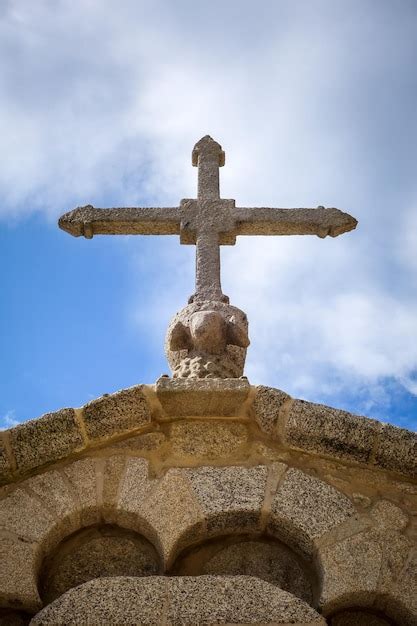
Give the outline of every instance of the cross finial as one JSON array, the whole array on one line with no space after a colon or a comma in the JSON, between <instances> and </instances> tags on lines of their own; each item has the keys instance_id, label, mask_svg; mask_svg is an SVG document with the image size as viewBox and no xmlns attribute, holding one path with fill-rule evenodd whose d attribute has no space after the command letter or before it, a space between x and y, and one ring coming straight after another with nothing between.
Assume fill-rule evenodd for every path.
<instances>
[{"instance_id":1,"label":"cross finial","mask_svg":"<svg viewBox=\"0 0 417 626\"><path fill-rule=\"evenodd\" d=\"M248 339L246 315L228 304L228 298L222 294L220 279L220 245L234 245L237 235L316 235L323 238L329 235L334 237L354 229L358 223L352 216L335 208L301 208L293 209L271 208L236 208L234 200L220 198L219 181L219 168L225 164L225 154L220 145L207 135L196 143L192 152L192 165L198 167L198 188L197 199L182 199L179 207L165 208L132 208L96 209L90 205L78 208L60 218L59 227L76 236L83 235L89 239L96 234L179 234L181 243L196 245L196 287L189 305L175 317L168 331L166 348L169 361L176 377L237 377L242 375Z\"/></svg>"},{"instance_id":2,"label":"cross finial","mask_svg":"<svg viewBox=\"0 0 417 626\"><path fill-rule=\"evenodd\" d=\"M219 183L219 168L225 165L225 154L221 146L208 135L206 135L196 143L192 152L192 165L198 167L198 199L218 199L220 196Z\"/></svg>"}]
</instances>

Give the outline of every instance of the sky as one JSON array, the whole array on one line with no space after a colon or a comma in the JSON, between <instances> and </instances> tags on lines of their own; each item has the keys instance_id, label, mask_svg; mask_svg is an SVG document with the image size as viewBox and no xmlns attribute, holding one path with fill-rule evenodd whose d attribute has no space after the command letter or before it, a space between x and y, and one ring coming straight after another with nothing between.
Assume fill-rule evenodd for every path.
<instances>
[{"instance_id":1,"label":"sky","mask_svg":"<svg viewBox=\"0 0 417 626\"><path fill-rule=\"evenodd\" d=\"M231 302L248 313L251 343L245 367L250 382L280 388L296 397L333 406L416 430L417 418L417 4L412 0L212 0L208 2L185 0L2 0L0 7L0 212L1 274L0 341L0 427L5 428L66 406L80 406L98 396L140 383L152 384L169 369L162 348L168 321L194 291L194 246L180 246L178 237L97 236L92 240L72 237L57 228L57 217L77 206L177 206L181 198L196 196L196 169L191 166L191 147L206 133L223 145L227 165L221 169L221 197L235 199L238 206L300 207L335 206L358 218L357 230L336 238L298 237L239 237L236 245L222 247L222 285Z\"/></svg>"}]
</instances>

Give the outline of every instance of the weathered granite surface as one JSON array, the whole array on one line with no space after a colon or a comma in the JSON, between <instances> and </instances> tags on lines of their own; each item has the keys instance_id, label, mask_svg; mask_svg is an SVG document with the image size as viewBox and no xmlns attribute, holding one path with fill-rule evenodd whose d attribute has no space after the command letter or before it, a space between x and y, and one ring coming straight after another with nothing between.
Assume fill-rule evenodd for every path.
<instances>
[{"instance_id":1,"label":"weathered granite surface","mask_svg":"<svg viewBox=\"0 0 417 626\"><path fill-rule=\"evenodd\" d=\"M147 399L143 392L143 386L139 385L129 389L123 390L110 395L108 394L98 399L92 401L83 407L83 420L88 439L92 442L113 436L128 430L138 429L148 425L151 421L151 414Z\"/></svg>"},{"instance_id":2,"label":"weathered granite surface","mask_svg":"<svg viewBox=\"0 0 417 626\"><path fill-rule=\"evenodd\" d=\"M96 579L69 591L37 614L31 621L31 625L77 626L81 623L117 625L126 624L136 624L176 626L201 626L213 624L314 624L325 626L325 621L316 611L301 600L258 578L242 576L233 577L201 576L176 578L162 577L134 578L126 577Z\"/></svg>"},{"instance_id":3,"label":"weathered granite surface","mask_svg":"<svg viewBox=\"0 0 417 626\"><path fill-rule=\"evenodd\" d=\"M172 379L162 376L155 385L139 385L98 399L79 409L67 409L46 415L3 432L0 441L3 446L3 454L0 458L0 485L14 482L24 476L62 459L75 458L100 446L111 445L121 448L132 446L139 450L136 437L144 437L152 441L167 442L170 433L161 429L161 424L186 418L207 419L234 419L258 426L258 431L252 429L246 450L242 448L242 460L247 457L251 448L261 449L267 439L270 445L277 445L288 452L299 451L316 456L353 463L410 478L417 478L417 434L394 426L321 405L293 399L283 391L267 387L253 387L244 379ZM160 447L156 444L141 446L144 453Z\"/></svg>"},{"instance_id":4,"label":"weathered granite surface","mask_svg":"<svg viewBox=\"0 0 417 626\"><path fill-rule=\"evenodd\" d=\"M0 432L0 477L4 477L4 479L11 479L13 470L12 464L9 456L7 452L6 443L3 433Z\"/></svg>"},{"instance_id":5,"label":"weathered granite surface","mask_svg":"<svg viewBox=\"0 0 417 626\"><path fill-rule=\"evenodd\" d=\"M37 573L39 561L36 552L36 544L23 541L17 538L2 536L0 540L0 606L6 608L24 608L31 612L36 612L43 606L38 592L37 583Z\"/></svg>"},{"instance_id":6,"label":"weathered granite surface","mask_svg":"<svg viewBox=\"0 0 417 626\"><path fill-rule=\"evenodd\" d=\"M155 391L163 411L163 417L167 419L189 417L228 417L239 416L243 410L243 404L247 400L251 387L246 379L228 379L224 380L214 379L201 380L173 379L162 377L156 382Z\"/></svg>"},{"instance_id":7,"label":"weathered granite surface","mask_svg":"<svg viewBox=\"0 0 417 626\"><path fill-rule=\"evenodd\" d=\"M270 531L279 536L307 558L312 556L316 542L322 536L354 514L355 510L350 500L328 484L295 468L290 468L286 473L272 501L271 509L272 515L269 524Z\"/></svg>"},{"instance_id":8,"label":"weathered granite surface","mask_svg":"<svg viewBox=\"0 0 417 626\"><path fill-rule=\"evenodd\" d=\"M0 572L0 609L23 614L38 611L43 604L38 591L39 580L47 580L57 594L89 576L136 573L142 581L152 572L142 560L140 545L151 545L159 573L199 576L216 573L238 576L254 573L307 600L328 619L350 619L349 611L361 612L404 626L414 626L417 610L416 549L417 527L417 485L415 475L415 434L316 404L297 401L278 389L250 386L246 380L174 380L162 377L155 386L138 386L102 398L63 416L57 412L57 432L52 426L53 414L31 422L32 448L26 447L29 461L25 464L25 447L31 439L16 436L13 429L1 433L7 476L0 491L0 545L3 568ZM72 544L72 538L109 525L116 529L114 537L105 537L80 547ZM68 446L68 431L80 434L81 448L70 445L65 457L58 437L61 426L64 434L63 446ZM133 560L123 557L128 532L139 539L129 550ZM285 544L273 560L264 546L278 541ZM60 559L55 578L48 578L49 564L54 557ZM192 570L180 569L198 554ZM389 454L389 442L393 441L396 458Z\"/></svg>"},{"instance_id":9,"label":"weathered granite surface","mask_svg":"<svg viewBox=\"0 0 417 626\"><path fill-rule=\"evenodd\" d=\"M285 441L292 446L344 459L352 459L366 464L370 459L372 454L374 441L382 425L375 420L365 419L337 409L296 399L289 408L285 429Z\"/></svg>"},{"instance_id":10,"label":"weathered granite surface","mask_svg":"<svg viewBox=\"0 0 417 626\"><path fill-rule=\"evenodd\" d=\"M184 558L178 560L175 571L176 575L189 576L202 574L215 575L240 575L255 576L279 587L306 601L309 605L314 605L312 579L314 574L306 565L298 559L297 555L284 544L276 540L266 537L258 538L242 534L236 535L232 534L203 544L185 553Z\"/></svg>"},{"instance_id":11,"label":"weathered granite surface","mask_svg":"<svg viewBox=\"0 0 417 626\"><path fill-rule=\"evenodd\" d=\"M231 422L191 420L183 420L172 423L170 430L171 449L173 454L180 460L202 457L209 459L218 460L222 459L226 461L238 455L247 442L249 435L247 425L237 422Z\"/></svg>"},{"instance_id":12,"label":"weathered granite surface","mask_svg":"<svg viewBox=\"0 0 417 626\"><path fill-rule=\"evenodd\" d=\"M73 535L59 546L59 550L52 554L45 565L43 579L41 583L43 600L48 604L68 590L86 582L101 577L132 576L139 577L156 575L160 573L161 565L155 549L144 537L133 532L109 525L91 527Z\"/></svg>"},{"instance_id":13,"label":"weathered granite surface","mask_svg":"<svg viewBox=\"0 0 417 626\"><path fill-rule=\"evenodd\" d=\"M15 461L17 471L21 473L31 470L39 466L65 457L84 448L84 440L73 408L64 408L59 411L42 416L42 421L36 420L25 422L9 430L10 444Z\"/></svg>"},{"instance_id":14,"label":"weathered granite surface","mask_svg":"<svg viewBox=\"0 0 417 626\"><path fill-rule=\"evenodd\" d=\"M223 534L233 530L260 530L260 513L265 493L267 473L266 467L261 466L249 468L235 466L233 467L203 467L186 469L184 472L190 482L196 498L206 517L206 525L208 534Z\"/></svg>"}]
</instances>

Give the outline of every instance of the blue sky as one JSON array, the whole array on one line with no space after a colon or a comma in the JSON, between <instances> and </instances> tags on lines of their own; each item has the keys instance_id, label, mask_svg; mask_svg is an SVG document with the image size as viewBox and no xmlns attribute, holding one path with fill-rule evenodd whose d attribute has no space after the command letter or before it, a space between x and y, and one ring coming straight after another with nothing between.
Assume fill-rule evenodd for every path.
<instances>
[{"instance_id":1,"label":"blue sky","mask_svg":"<svg viewBox=\"0 0 417 626\"><path fill-rule=\"evenodd\" d=\"M139 383L151 383L168 370L162 347L168 321L193 291L194 247L180 245L176 237L95 237L92 241L73 238L56 228L59 215L79 205L112 206L176 206L181 198L196 196L196 170L191 167L190 150L200 137L209 132L226 150L226 167L221 170L222 197L236 199L238 206L337 206L359 219L358 230L335 239L307 237L266 238L240 237L236 246L222 248L222 286L232 303L248 312L251 338L246 370L251 383L277 386L293 395L417 429L417 5L414 1L334 0L190 1L87 0L57 1L3 0L0 7L0 130L3 158L0 170L1 316L0 428L67 406L78 406L104 393Z\"/></svg>"}]
</instances>

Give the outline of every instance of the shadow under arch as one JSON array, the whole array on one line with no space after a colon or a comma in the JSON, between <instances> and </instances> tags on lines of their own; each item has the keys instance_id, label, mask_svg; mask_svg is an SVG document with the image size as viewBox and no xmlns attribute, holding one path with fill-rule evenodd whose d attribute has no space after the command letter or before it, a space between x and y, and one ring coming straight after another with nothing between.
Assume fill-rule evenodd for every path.
<instances>
[{"instance_id":1,"label":"shadow under arch","mask_svg":"<svg viewBox=\"0 0 417 626\"><path fill-rule=\"evenodd\" d=\"M369 593L361 592L346 593L332 600L330 611L326 604L321 607L321 611L323 615L327 620L330 626L344 626L343 618L351 620L345 623L354 623L358 626L368 626L371 617L377 618L381 621L381 625L394 626L415 626L417 622L415 614L411 608L406 605L403 599L388 593L376 593L369 597ZM337 609L333 608L337 604Z\"/></svg>"},{"instance_id":2,"label":"shadow under arch","mask_svg":"<svg viewBox=\"0 0 417 626\"><path fill-rule=\"evenodd\" d=\"M55 522L43 536L37 547L36 571L33 572L42 604L48 603L62 593L73 586L71 581L76 577L75 570L72 575L68 571L68 586L64 589L66 584L64 580L51 585L49 580L58 573L60 561L65 561L61 570L67 565L70 571L71 554L76 554L84 561L78 584L103 575L113 576L118 575L155 575L163 573L163 564L162 547L156 530L142 515L116 508L98 506L84 507L68 514ZM136 563L126 564L126 557L129 552L129 547L138 558ZM88 562L92 563L91 572L88 572ZM94 570L92 558L98 564ZM65 579L65 572L61 571L61 578ZM106 561L109 565L106 572Z\"/></svg>"},{"instance_id":3,"label":"shadow under arch","mask_svg":"<svg viewBox=\"0 0 417 626\"><path fill-rule=\"evenodd\" d=\"M240 511L219 512L207 514L204 526L198 523L186 529L178 538L167 566L167 574L175 576L190 576L210 574L251 575L264 579L301 598L313 607L317 606L321 591L321 565L318 554L306 553L302 546L307 542L303 530L290 520L284 520L281 527L279 518L275 515L273 527L262 522L261 511ZM298 578L298 588L293 578ZM300 537L300 546L295 540Z\"/></svg>"},{"instance_id":4,"label":"shadow under arch","mask_svg":"<svg viewBox=\"0 0 417 626\"><path fill-rule=\"evenodd\" d=\"M66 537L45 556L42 562L38 576L38 588L40 596L44 604L48 604L70 589L94 579L104 577L127 576L139 577L160 575L163 571L163 563L154 545L142 534L134 530L130 530L117 525L102 523L87 527L83 527Z\"/></svg>"}]
</instances>

